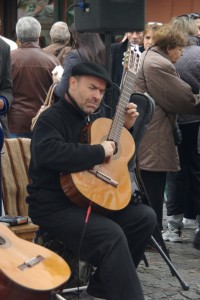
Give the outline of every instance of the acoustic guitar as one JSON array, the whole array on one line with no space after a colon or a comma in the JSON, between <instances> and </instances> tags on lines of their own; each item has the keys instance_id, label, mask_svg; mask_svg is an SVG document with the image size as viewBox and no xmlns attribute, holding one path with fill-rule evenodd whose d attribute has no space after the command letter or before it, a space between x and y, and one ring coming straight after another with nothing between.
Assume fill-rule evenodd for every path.
<instances>
[{"instance_id":1,"label":"acoustic guitar","mask_svg":"<svg viewBox=\"0 0 200 300\"><path fill-rule=\"evenodd\" d=\"M6 225L0 224L0 300L50 300L57 299L52 295L61 291L68 280L70 276L70 270L68 265L60 256L48 249L17 237Z\"/></svg>"},{"instance_id":2,"label":"acoustic guitar","mask_svg":"<svg viewBox=\"0 0 200 300\"><path fill-rule=\"evenodd\" d=\"M129 50L128 56L127 66L116 111L113 120L105 118L100 118L96 120L88 126L89 144L99 144L106 140L114 141L117 149L111 159L99 165L94 166L92 169L71 174L63 173L61 174L60 179L61 185L64 192L72 202L80 207L87 207L90 203L101 212L105 210L120 210L127 206L131 198L131 183L128 168L128 163L135 151L135 144L132 136L127 129L123 126L125 118L126 107L129 102L132 91L135 75L139 67L140 53L135 47L130 47Z\"/></svg>"}]
</instances>

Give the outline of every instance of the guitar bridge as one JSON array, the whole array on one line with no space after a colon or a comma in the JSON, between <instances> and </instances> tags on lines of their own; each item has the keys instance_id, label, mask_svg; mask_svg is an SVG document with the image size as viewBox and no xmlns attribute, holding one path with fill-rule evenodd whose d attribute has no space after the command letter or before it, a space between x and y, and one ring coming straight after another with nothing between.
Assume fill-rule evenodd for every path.
<instances>
[{"instance_id":1,"label":"guitar bridge","mask_svg":"<svg viewBox=\"0 0 200 300\"><path fill-rule=\"evenodd\" d=\"M37 256L32 258L28 260L19 266L18 267L19 269L23 271L29 268L30 268L44 260L44 259L45 258L40 255Z\"/></svg>"},{"instance_id":2,"label":"guitar bridge","mask_svg":"<svg viewBox=\"0 0 200 300\"><path fill-rule=\"evenodd\" d=\"M118 184L118 182L117 182L110 177L104 174L103 172L92 169L91 169L89 170L88 171L88 172L96 176L96 177L109 184L116 188L117 188Z\"/></svg>"}]
</instances>

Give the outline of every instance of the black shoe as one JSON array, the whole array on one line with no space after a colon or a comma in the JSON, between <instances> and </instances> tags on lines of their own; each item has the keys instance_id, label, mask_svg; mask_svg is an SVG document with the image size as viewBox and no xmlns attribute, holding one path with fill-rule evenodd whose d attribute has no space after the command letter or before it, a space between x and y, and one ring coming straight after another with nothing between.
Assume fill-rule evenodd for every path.
<instances>
[{"instance_id":1,"label":"black shoe","mask_svg":"<svg viewBox=\"0 0 200 300\"><path fill-rule=\"evenodd\" d=\"M200 229L197 229L196 234L195 232L195 237L193 243L193 245L195 249L200 250Z\"/></svg>"}]
</instances>

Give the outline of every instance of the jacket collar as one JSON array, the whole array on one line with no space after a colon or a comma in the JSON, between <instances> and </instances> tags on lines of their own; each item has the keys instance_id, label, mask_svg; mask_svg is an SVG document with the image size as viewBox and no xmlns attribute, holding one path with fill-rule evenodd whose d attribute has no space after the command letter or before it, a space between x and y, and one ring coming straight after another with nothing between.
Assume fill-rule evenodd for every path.
<instances>
[{"instance_id":1,"label":"jacket collar","mask_svg":"<svg viewBox=\"0 0 200 300\"><path fill-rule=\"evenodd\" d=\"M76 102L71 96L68 92L66 93L65 94L65 102L67 99L67 103L72 107L74 108L72 109L80 115L80 116L86 120L86 123L88 123L90 119L88 115L83 112L79 107Z\"/></svg>"},{"instance_id":2,"label":"jacket collar","mask_svg":"<svg viewBox=\"0 0 200 300\"><path fill-rule=\"evenodd\" d=\"M158 53L162 56L169 60L169 58L167 54L168 53L166 53L159 48L160 47L155 46L151 47L150 46L149 50L146 51L153 51Z\"/></svg>"},{"instance_id":3,"label":"jacket collar","mask_svg":"<svg viewBox=\"0 0 200 300\"><path fill-rule=\"evenodd\" d=\"M20 48L40 48L39 44L37 43L39 42L23 42L25 43L21 43L19 47Z\"/></svg>"}]
</instances>

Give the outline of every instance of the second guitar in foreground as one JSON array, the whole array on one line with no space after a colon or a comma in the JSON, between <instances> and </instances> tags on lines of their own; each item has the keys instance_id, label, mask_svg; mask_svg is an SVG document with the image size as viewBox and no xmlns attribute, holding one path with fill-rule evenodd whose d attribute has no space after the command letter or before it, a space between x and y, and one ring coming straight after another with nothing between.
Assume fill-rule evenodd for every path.
<instances>
[{"instance_id":1,"label":"second guitar in foreground","mask_svg":"<svg viewBox=\"0 0 200 300\"><path fill-rule=\"evenodd\" d=\"M0 300L36 300L52 300L56 299L53 295L53 293L61 292L71 273L68 264L59 256L46 248L32 243L19 238L13 234L7 226L0 224Z\"/></svg>"}]
</instances>

